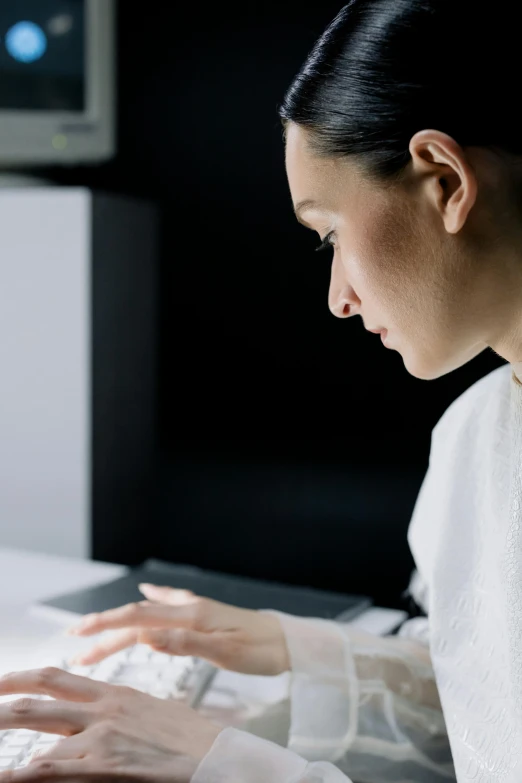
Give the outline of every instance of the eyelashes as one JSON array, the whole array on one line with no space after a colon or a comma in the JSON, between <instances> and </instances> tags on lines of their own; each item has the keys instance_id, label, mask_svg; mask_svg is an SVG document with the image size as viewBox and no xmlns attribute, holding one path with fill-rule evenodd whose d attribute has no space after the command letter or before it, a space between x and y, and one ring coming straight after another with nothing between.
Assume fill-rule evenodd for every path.
<instances>
[{"instance_id":1,"label":"eyelashes","mask_svg":"<svg viewBox=\"0 0 522 783\"><path fill-rule=\"evenodd\" d=\"M328 233L319 247L315 248L315 252L326 250L330 248L334 246L330 240L333 235L334 235L334 231L332 231Z\"/></svg>"}]
</instances>

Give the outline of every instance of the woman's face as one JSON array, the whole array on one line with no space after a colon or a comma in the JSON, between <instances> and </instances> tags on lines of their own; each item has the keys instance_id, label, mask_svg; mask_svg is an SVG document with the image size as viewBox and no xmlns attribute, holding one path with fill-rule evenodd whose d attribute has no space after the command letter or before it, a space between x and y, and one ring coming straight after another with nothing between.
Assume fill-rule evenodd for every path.
<instances>
[{"instance_id":1,"label":"woman's face","mask_svg":"<svg viewBox=\"0 0 522 783\"><path fill-rule=\"evenodd\" d=\"M315 204L303 207L299 217L323 239L330 234L333 251L329 304L330 309L338 318L361 315L366 329L386 328L385 346L401 354L407 370L415 377L428 380L441 376L466 363L493 342L492 324L485 315L490 312L497 293L486 278L486 267L469 251L470 244L457 232L449 234L437 204L437 195L432 193L420 173L405 178L403 184L385 185L366 175L352 158L326 159L313 156L307 145L306 130L291 122L287 130L286 167L294 210L303 201L312 200Z\"/></svg>"}]
</instances>

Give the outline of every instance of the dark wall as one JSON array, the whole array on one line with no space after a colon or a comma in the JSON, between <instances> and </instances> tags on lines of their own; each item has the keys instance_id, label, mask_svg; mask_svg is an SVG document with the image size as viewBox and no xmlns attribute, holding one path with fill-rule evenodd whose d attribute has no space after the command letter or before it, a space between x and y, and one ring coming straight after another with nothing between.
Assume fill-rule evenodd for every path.
<instances>
[{"instance_id":1,"label":"dark wall","mask_svg":"<svg viewBox=\"0 0 522 783\"><path fill-rule=\"evenodd\" d=\"M160 203L163 219L161 268L160 389L158 428L158 502L143 527L143 554L220 569L373 594L380 602L394 604L412 566L404 535L427 462L431 429L450 402L472 383L502 362L490 351L449 376L427 383L408 376L399 353L384 349L378 336L365 333L361 319L337 320L327 310L329 260L312 252L319 238L295 222L284 167L284 148L276 107L317 36L341 7L337 2L304 5L293 1L284 3L248 2L239 13L236 4L183 4L119 3L119 153L115 160L101 167L49 171L58 181L148 197ZM112 559L128 562L124 530Z\"/></svg>"}]
</instances>

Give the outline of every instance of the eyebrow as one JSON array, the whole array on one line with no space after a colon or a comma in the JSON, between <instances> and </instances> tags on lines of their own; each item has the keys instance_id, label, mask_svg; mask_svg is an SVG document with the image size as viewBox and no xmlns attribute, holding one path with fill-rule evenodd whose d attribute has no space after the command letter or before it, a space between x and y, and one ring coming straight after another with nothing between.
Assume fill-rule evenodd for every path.
<instances>
[{"instance_id":1,"label":"eyebrow","mask_svg":"<svg viewBox=\"0 0 522 783\"><path fill-rule=\"evenodd\" d=\"M295 207L294 212L297 219L300 223L310 228L309 224L304 221L301 216L301 213L308 209L313 208L318 206L318 204L315 200L311 199L306 199L299 202Z\"/></svg>"}]
</instances>

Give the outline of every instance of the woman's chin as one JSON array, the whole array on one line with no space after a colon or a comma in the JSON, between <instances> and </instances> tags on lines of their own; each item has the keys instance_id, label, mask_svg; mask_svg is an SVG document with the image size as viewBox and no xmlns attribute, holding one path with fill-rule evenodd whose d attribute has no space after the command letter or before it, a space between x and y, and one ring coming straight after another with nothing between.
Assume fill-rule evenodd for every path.
<instances>
[{"instance_id":1,"label":"woman's chin","mask_svg":"<svg viewBox=\"0 0 522 783\"><path fill-rule=\"evenodd\" d=\"M404 353L400 352L403 359L404 365L408 373L419 380L434 380L452 371L446 367L442 367L440 363L434 362L432 358L424 357L417 355L413 355L406 351Z\"/></svg>"},{"instance_id":2,"label":"woman's chin","mask_svg":"<svg viewBox=\"0 0 522 783\"><path fill-rule=\"evenodd\" d=\"M423 359L419 357L413 360L409 357L403 355L403 359L405 367L409 374L418 379L429 381L438 379L454 371L470 360L456 361L450 361L446 360L437 362L431 356L431 361L427 358Z\"/></svg>"}]
</instances>

